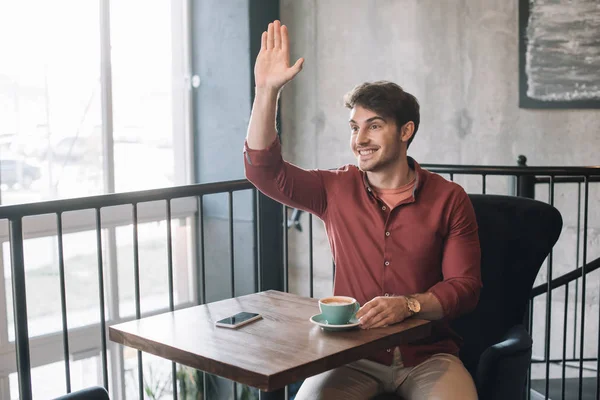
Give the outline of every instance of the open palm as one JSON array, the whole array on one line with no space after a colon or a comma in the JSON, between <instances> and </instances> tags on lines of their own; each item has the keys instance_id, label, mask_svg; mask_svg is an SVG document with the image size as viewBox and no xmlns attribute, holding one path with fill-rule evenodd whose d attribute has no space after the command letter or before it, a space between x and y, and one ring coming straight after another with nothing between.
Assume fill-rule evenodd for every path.
<instances>
[{"instance_id":1,"label":"open palm","mask_svg":"<svg viewBox=\"0 0 600 400\"><path fill-rule=\"evenodd\" d=\"M267 32L263 32L261 40L261 49L257 57L254 70L256 86L260 88L270 88L278 90L295 77L301 70L304 59L300 58L294 65L290 67L289 56L289 41L287 27L281 25L279 21L275 21L269 24Z\"/></svg>"}]
</instances>

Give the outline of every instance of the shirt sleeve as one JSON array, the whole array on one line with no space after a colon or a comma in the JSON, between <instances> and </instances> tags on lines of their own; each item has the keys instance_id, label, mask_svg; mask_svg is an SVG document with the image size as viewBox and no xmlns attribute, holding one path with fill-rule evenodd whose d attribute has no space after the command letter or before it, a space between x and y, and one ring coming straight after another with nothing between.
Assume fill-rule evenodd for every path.
<instances>
[{"instance_id":1,"label":"shirt sleeve","mask_svg":"<svg viewBox=\"0 0 600 400\"><path fill-rule=\"evenodd\" d=\"M253 183L256 188L269 197L288 206L310 212L322 219L327 207L327 194L321 171L317 170L305 170L283 160L279 138L277 138L266 149L260 150L251 149L246 141L244 148L244 162L246 178Z\"/></svg>"},{"instance_id":2,"label":"shirt sleeve","mask_svg":"<svg viewBox=\"0 0 600 400\"><path fill-rule=\"evenodd\" d=\"M449 232L444 244L442 260L442 266L443 280L432 287L430 291L438 300L442 306L444 314L444 319L453 319L474 309L478 303L481 286L481 252L478 233L478 229L474 209L468 196L461 188L450 213L449 226Z\"/></svg>"}]
</instances>

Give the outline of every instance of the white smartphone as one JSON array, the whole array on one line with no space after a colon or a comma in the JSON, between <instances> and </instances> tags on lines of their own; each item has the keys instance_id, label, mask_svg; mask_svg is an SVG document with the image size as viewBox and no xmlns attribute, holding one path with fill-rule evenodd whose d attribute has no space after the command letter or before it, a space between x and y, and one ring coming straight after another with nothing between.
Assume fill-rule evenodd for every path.
<instances>
[{"instance_id":1,"label":"white smartphone","mask_svg":"<svg viewBox=\"0 0 600 400\"><path fill-rule=\"evenodd\" d=\"M259 314L255 313L243 312L234 315L220 320L215 323L216 326L227 328L232 328L234 329L250 323L257 320L261 319L263 317Z\"/></svg>"}]
</instances>

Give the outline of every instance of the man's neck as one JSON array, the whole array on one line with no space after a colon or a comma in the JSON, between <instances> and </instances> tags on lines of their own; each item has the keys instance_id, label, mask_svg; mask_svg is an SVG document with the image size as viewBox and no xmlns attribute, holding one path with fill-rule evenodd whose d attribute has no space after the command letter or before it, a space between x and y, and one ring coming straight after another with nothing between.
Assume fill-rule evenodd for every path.
<instances>
[{"instance_id":1,"label":"man's neck","mask_svg":"<svg viewBox=\"0 0 600 400\"><path fill-rule=\"evenodd\" d=\"M369 183L373 186L380 189L393 189L401 187L407 184L413 180L415 172L409 167L407 157L401 157L397 163L391 164L384 169L376 172L368 171L366 172Z\"/></svg>"}]
</instances>

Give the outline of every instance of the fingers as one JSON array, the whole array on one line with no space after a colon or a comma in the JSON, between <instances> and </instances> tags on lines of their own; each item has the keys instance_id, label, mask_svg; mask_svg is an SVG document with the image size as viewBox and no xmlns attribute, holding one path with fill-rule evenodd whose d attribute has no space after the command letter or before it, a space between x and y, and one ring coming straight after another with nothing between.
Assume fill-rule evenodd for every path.
<instances>
[{"instance_id":1,"label":"fingers","mask_svg":"<svg viewBox=\"0 0 600 400\"><path fill-rule=\"evenodd\" d=\"M270 50L274 48L274 25L275 24L271 23L268 25L267 36L267 50Z\"/></svg>"},{"instance_id":2,"label":"fingers","mask_svg":"<svg viewBox=\"0 0 600 400\"><path fill-rule=\"evenodd\" d=\"M378 303L372 303L368 309L362 310L370 304L368 303L356 313L359 319L361 326L371 326L373 318L385 311L385 307Z\"/></svg>"},{"instance_id":3,"label":"fingers","mask_svg":"<svg viewBox=\"0 0 600 400\"><path fill-rule=\"evenodd\" d=\"M281 29L281 24L279 20L277 20L273 22L274 28L274 48L277 49L281 49L282 44Z\"/></svg>"},{"instance_id":4,"label":"fingers","mask_svg":"<svg viewBox=\"0 0 600 400\"><path fill-rule=\"evenodd\" d=\"M289 38L288 33L287 26L283 25L281 27L281 49L285 52L289 52Z\"/></svg>"},{"instance_id":5,"label":"fingers","mask_svg":"<svg viewBox=\"0 0 600 400\"><path fill-rule=\"evenodd\" d=\"M263 51L267 49L267 38L268 34L267 32L263 32L261 38L261 51Z\"/></svg>"},{"instance_id":6,"label":"fingers","mask_svg":"<svg viewBox=\"0 0 600 400\"><path fill-rule=\"evenodd\" d=\"M370 327L374 322L379 321L379 320L384 313L384 311L382 307L377 307L373 308L363 316L360 318L359 322L361 327L366 329Z\"/></svg>"},{"instance_id":7,"label":"fingers","mask_svg":"<svg viewBox=\"0 0 600 400\"><path fill-rule=\"evenodd\" d=\"M376 304L377 303L372 300L365 304L358 310L356 314L356 318L359 319L368 313ZM295 66L299 62L296 62Z\"/></svg>"},{"instance_id":8,"label":"fingers","mask_svg":"<svg viewBox=\"0 0 600 400\"><path fill-rule=\"evenodd\" d=\"M385 312L381 312L374 316L363 325L360 327L364 329L368 329L386 326L392 322L392 319L390 314Z\"/></svg>"},{"instance_id":9,"label":"fingers","mask_svg":"<svg viewBox=\"0 0 600 400\"><path fill-rule=\"evenodd\" d=\"M292 69L296 71L297 74L302 68L304 62L304 58L301 58L296 61L296 62L292 67Z\"/></svg>"}]
</instances>

